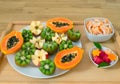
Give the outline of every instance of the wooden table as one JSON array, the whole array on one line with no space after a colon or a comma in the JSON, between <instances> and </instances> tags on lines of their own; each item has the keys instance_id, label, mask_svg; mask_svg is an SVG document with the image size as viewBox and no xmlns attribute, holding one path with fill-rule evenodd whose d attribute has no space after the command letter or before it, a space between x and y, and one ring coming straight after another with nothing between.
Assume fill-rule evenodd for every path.
<instances>
[{"instance_id":1,"label":"wooden table","mask_svg":"<svg viewBox=\"0 0 120 84\"><path fill-rule=\"evenodd\" d=\"M7 27L7 24L12 21L36 20L40 20L45 21L53 17L66 17L72 20L79 20L83 21L85 19L83 18L92 17L96 17L94 16L101 17L105 17L110 19L110 20L113 24L115 28L119 30L120 22L120 1L118 0L51 0L49 3L49 0L35 0L37 1L31 0L0 0L0 32L4 31ZM3 60L1 65L0 63L0 83L4 84L7 83L18 84L22 83L26 84L33 83L54 84L58 83L63 84L71 84L75 83L82 84L102 84L100 83L106 84L110 84L115 83L113 84L118 84L120 83L119 78L120 73L117 74L113 74L114 72L116 69L119 70L120 70L120 62L118 62L115 68L107 70L104 70L104 74L107 73L106 78L100 78L101 74L100 73L97 77L94 77L94 74L98 74L96 73L100 71L103 69L97 69L90 61L86 56L87 59L81 62L80 67L85 61L85 64L88 60L89 64L89 66L86 64L85 65L89 67L84 67L79 68L79 66L62 76L51 79L33 79L22 75L16 72L15 74L9 72L14 71L12 67L8 64L6 57ZM108 76L108 72L109 73L112 73L113 75L113 77L110 77L110 74ZM94 70L98 71L93 74L90 74L94 72L93 70ZM85 71L83 72L87 74L83 74L81 71ZM74 73L78 73L78 75L74 75ZM77 79L76 78L75 80L76 76L78 76ZM14 80L11 79L15 78L14 79ZM90 45L92 44L87 44ZM24 79L25 77L25 81Z\"/></svg>"}]
</instances>

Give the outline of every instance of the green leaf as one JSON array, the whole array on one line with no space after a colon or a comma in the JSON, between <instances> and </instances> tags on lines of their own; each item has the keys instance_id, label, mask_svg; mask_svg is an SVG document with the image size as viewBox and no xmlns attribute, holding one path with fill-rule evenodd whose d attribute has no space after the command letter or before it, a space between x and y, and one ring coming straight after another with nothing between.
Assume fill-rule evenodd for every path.
<instances>
[{"instance_id":1,"label":"green leaf","mask_svg":"<svg viewBox=\"0 0 120 84\"><path fill-rule=\"evenodd\" d=\"M103 62L99 64L98 68L106 66L109 66L109 64L105 62Z\"/></svg>"},{"instance_id":2,"label":"green leaf","mask_svg":"<svg viewBox=\"0 0 120 84\"><path fill-rule=\"evenodd\" d=\"M94 43L94 44L97 48L101 50L102 48L102 47L99 43L95 42Z\"/></svg>"}]
</instances>

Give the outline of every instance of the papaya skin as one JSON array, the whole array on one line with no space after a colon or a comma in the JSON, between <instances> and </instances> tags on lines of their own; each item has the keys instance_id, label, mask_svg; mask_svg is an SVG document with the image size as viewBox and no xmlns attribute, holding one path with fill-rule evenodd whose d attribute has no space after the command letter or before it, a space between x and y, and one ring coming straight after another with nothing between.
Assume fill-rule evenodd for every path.
<instances>
[{"instance_id":1,"label":"papaya skin","mask_svg":"<svg viewBox=\"0 0 120 84\"><path fill-rule=\"evenodd\" d=\"M23 38L21 32L15 31L13 31L11 32L4 37L3 38L0 44L0 48L3 53L6 54L11 54L17 52L21 47L23 43ZM15 37L18 38L19 42L17 42L17 44L13 47L9 49L7 49L7 44L8 40L13 36L17 36Z\"/></svg>"},{"instance_id":2,"label":"papaya skin","mask_svg":"<svg viewBox=\"0 0 120 84\"><path fill-rule=\"evenodd\" d=\"M83 56L84 50L76 46L72 47L74 48L63 50L57 53L54 59L55 65L59 68L63 70L69 70L75 67L81 60ZM72 61L64 63L61 62L61 58L68 54L70 54L71 53L77 53L77 57L76 55L75 57Z\"/></svg>"}]
</instances>

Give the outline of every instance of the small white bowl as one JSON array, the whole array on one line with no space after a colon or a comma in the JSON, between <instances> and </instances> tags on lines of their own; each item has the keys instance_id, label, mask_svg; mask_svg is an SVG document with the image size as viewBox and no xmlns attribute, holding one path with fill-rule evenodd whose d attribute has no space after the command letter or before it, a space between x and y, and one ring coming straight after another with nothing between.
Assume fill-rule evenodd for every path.
<instances>
[{"instance_id":1,"label":"small white bowl","mask_svg":"<svg viewBox=\"0 0 120 84\"><path fill-rule=\"evenodd\" d=\"M108 20L110 24L112 29L112 33L111 34L101 35L96 35L89 33L87 29L86 28L86 21L87 23L90 19L91 20L95 18L97 18L99 17L95 17L91 18L86 18L84 21L84 29L89 40L95 42L103 42L109 40L114 34L114 28L111 22ZM105 18L100 18L101 19L107 19Z\"/></svg>"},{"instance_id":2,"label":"small white bowl","mask_svg":"<svg viewBox=\"0 0 120 84\"><path fill-rule=\"evenodd\" d=\"M102 49L103 51L109 49L111 51L112 51L113 54L116 55L117 59L115 61L111 61L110 65L109 66L99 67L102 68L108 68L114 66L118 61L118 56L109 48L102 46ZM89 50L89 57L93 64L97 66L98 68L98 64L96 64L93 60L92 51L95 49L97 49L95 46L93 47Z\"/></svg>"}]
</instances>

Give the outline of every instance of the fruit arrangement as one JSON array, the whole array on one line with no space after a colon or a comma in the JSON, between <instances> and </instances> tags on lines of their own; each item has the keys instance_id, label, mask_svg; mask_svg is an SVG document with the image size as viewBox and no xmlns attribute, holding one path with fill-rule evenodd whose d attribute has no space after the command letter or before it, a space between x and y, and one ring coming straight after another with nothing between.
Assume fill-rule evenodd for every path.
<instances>
[{"instance_id":1,"label":"fruit arrangement","mask_svg":"<svg viewBox=\"0 0 120 84\"><path fill-rule=\"evenodd\" d=\"M32 21L29 27L31 28L27 29L24 29L20 32L17 31L13 31L11 32L2 39L0 46L1 51L5 54L15 54L14 57L15 64L20 67L24 68L27 66L31 66L37 68L41 73L50 77L49 75L54 75L54 74L57 69L57 68L61 70L69 70L75 67L82 59L84 51L81 47L80 49L77 45L74 44L78 42L81 36L81 35L80 31L78 31L74 30L74 26L72 21L68 19L64 18L54 18L52 19L51 19L46 22L46 26L42 26L44 25L39 21ZM102 46L98 43L96 42L94 42L95 47L90 49L89 56L91 60L97 67L106 68L110 67L116 64L118 60L118 56L110 49ZM86 25L85 25L88 32L95 35L96 36L102 34L102 35L106 35L110 34L114 31L111 26L109 20L105 19L95 18L86 23ZM97 37L99 40L101 37L100 38Z\"/></svg>"},{"instance_id":2,"label":"fruit arrangement","mask_svg":"<svg viewBox=\"0 0 120 84\"><path fill-rule=\"evenodd\" d=\"M94 41L94 45L98 48L94 48L91 53L92 55L92 60L96 65L97 63L98 68L99 67L105 68L110 67L116 63L118 59L117 55L114 53L113 52L113 51L107 48L101 46L99 43L95 42Z\"/></svg>"},{"instance_id":3,"label":"fruit arrangement","mask_svg":"<svg viewBox=\"0 0 120 84\"><path fill-rule=\"evenodd\" d=\"M32 63L35 67L39 67L38 68L42 73L46 75L53 75L57 67L58 68L64 70L68 70L74 68L81 60L82 59L84 50L74 45L73 46L73 42L79 41L81 35L79 31L75 31L73 27L73 23L71 20L64 18L54 18L49 20L48 20L46 24L46 27L44 27L40 21L32 21L29 29L23 29L22 32L20 32L14 31L4 37L1 44L1 49L3 53L8 54L16 53L14 57L15 58L15 62L17 66L24 67L24 68ZM53 56L54 60L50 60L51 56ZM8 44L3 44L6 43ZM68 67L65 67L66 66Z\"/></svg>"}]
</instances>

